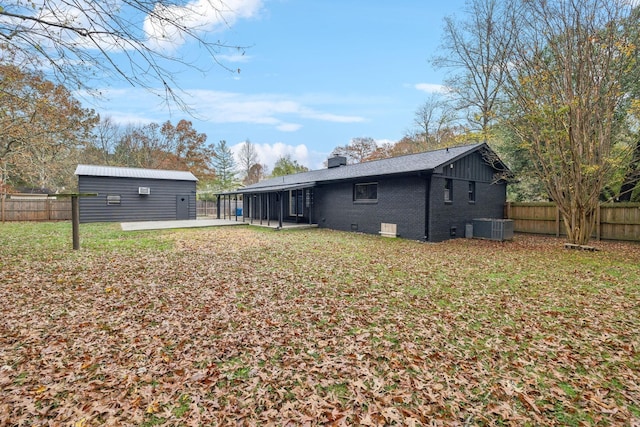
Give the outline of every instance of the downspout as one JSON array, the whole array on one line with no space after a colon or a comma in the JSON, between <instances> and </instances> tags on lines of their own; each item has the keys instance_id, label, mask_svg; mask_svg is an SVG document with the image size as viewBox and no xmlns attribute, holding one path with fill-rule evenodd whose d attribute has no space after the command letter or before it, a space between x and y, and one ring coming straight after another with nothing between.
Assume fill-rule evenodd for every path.
<instances>
[{"instance_id":1,"label":"downspout","mask_svg":"<svg viewBox=\"0 0 640 427\"><path fill-rule=\"evenodd\" d=\"M431 175L427 175L425 178L425 199L426 197L425 204L425 228L424 233L425 231L424 240L429 242L429 235L430 207L431 209L430 202L431 176Z\"/></svg>"}]
</instances>

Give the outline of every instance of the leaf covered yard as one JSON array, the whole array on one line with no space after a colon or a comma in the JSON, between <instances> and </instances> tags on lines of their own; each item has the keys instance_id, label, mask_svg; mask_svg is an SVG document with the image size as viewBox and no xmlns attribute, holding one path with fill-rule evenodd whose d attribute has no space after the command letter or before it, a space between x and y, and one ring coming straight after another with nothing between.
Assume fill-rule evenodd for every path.
<instances>
[{"instance_id":1,"label":"leaf covered yard","mask_svg":"<svg viewBox=\"0 0 640 427\"><path fill-rule=\"evenodd\" d=\"M0 298L3 316L0 325L0 426L62 425L81 426L116 425L599 425L639 425L640 412L640 245L598 242L598 253L564 250L561 240L520 235L508 243L461 239L429 244L324 230L274 231L245 227L125 233L110 225L82 225L83 250L70 251L70 224L3 224L0 235Z\"/></svg>"}]
</instances>

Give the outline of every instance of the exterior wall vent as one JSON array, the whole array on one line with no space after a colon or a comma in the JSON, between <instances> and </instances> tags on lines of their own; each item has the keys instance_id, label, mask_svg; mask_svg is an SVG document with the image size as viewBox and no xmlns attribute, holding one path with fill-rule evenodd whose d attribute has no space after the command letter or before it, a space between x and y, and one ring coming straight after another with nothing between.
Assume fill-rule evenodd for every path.
<instances>
[{"instance_id":1,"label":"exterior wall vent","mask_svg":"<svg viewBox=\"0 0 640 427\"><path fill-rule=\"evenodd\" d=\"M381 236L386 237L394 238L397 237L397 224L387 223L381 223L381 231L379 232Z\"/></svg>"},{"instance_id":2,"label":"exterior wall vent","mask_svg":"<svg viewBox=\"0 0 640 427\"><path fill-rule=\"evenodd\" d=\"M139 187L138 190L138 194L141 195L149 195L150 193L150 187Z\"/></svg>"}]
</instances>

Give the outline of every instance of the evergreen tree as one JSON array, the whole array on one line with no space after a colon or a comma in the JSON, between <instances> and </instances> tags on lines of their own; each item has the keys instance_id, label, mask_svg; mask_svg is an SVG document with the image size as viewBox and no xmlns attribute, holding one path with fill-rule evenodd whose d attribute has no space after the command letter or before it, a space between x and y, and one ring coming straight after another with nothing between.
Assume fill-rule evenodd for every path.
<instances>
[{"instance_id":1,"label":"evergreen tree","mask_svg":"<svg viewBox=\"0 0 640 427\"><path fill-rule=\"evenodd\" d=\"M238 185L235 159L233 153L224 139L214 146L215 157L212 161L215 177L213 185L216 191L227 191L234 190Z\"/></svg>"}]
</instances>

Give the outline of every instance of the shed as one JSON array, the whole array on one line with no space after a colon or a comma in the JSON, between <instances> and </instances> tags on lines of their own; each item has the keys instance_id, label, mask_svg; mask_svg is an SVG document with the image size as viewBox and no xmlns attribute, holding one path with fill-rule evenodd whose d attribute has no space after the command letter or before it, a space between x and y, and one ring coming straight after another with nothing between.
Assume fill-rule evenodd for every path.
<instances>
[{"instance_id":1,"label":"shed","mask_svg":"<svg viewBox=\"0 0 640 427\"><path fill-rule=\"evenodd\" d=\"M197 179L191 172L185 171L150 169L91 165L78 165L75 172L78 177L78 188L80 193L92 193L98 196L80 198L80 223L101 222L177 220L196 219L196 187Z\"/></svg>"},{"instance_id":2,"label":"shed","mask_svg":"<svg viewBox=\"0 0 640 427\"><path fill-rule=\"evenodd\" d=\"M231 192L218 194L220 203L243 196L243 220L256 221L303 222L333 229L402 237L415 240L440 241L456 237L464 237L466 225L471 223L474 218L503 218L506 199L506 177L512 173L485 142L350 165L342 158L329 159L328 168L269 179Z\"/></svg>"}]
</instances>

